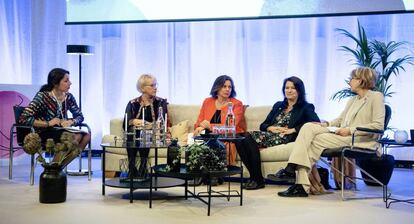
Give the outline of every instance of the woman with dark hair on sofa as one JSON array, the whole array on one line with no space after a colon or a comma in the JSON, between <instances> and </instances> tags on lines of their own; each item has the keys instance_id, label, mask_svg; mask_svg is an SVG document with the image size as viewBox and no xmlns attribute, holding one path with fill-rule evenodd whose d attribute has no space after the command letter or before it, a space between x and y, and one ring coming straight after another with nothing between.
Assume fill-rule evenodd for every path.
<instances>
[{"instance_id":1,"label":"woman with dark hair on sofa","mask_svg":"<svg viewBox=\"0 0 414 224\"><path fill-rule=\"evenodd\" d=\"M225 124L226 117L228 110L228 104L231 102L233 106L233 111L235 116L236 124L236 133L242 133L246 131L246 126L244 118L244 110L243 103L236 98L236 92L234 84L232 78L226 75L223 75L216 78L211 89L210 93L211 97L206 98L203 103L197 120L194 126L194 135L199 135L203 131L207 132L211 132L214 126L220 126ZM235 147L233 143L226 143L228 165L236 165L236 151Z\"/></svg>"},{"instance_id":2,"label":"woman with dark hair on sofa","mask_svg":"<svg viewBox=\"0 0 414 224\"><path fill-rule=\"evenodd\" d=\"M59 68L54 68L48 73L47 84L43 85L32 101L30 103L23 111L19 119L19 123L30 126L33 126L44 144L49 137L55 141L53 142L61 142L60 138L65 129L58 129L53 127L65 127L76 126L82 123L84 119L83 115L79 108L73 95L68 92L72 83L69 79L69 71ZM80 149L84 149L90 141L90 134L85 132L81 132L79 133L75 133L75 139L79 144ZM74 159L79 155L77 154L73 154L65 158L61 163L63 167L70 163ZM73 118L68 118L67 111L71 112ZM55 157L56 161L61 158Z\"/></svg>"},{"instance_id":3,"label":"woman with dark hair on sofa","mask_svg":"<svg viewBox=\"0 0 414 224\"><path fill-rule=\"evenodd\" d=\"M260 131L247 132L243 141L236 143L236 147L241 159L246 166L250 174L250 180L243 186L247 190L253 190L263 188L265 187L265 182L261 170L260 147L270 147L295 141L297 135L302 125L307 122L320 121L314 110L314 106L306 101L306 95L304 83L300 78L293 76L284 80L282 88L282 92L284 96L284 100L275 103L265 120L260 126ZM272 174L267 177L272 179Z\"/></svg>"}]
</instances>

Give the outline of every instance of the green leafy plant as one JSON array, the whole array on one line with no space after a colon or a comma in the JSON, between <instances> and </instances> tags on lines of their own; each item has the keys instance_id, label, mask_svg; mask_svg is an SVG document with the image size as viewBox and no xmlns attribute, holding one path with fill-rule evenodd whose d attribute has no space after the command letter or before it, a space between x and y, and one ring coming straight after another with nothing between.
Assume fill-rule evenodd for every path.
<instances>
[{"instance_id":1,"label":"green leafy plant","mask_svg":"<svg viewBox=\"0 0 414 224\"><path fill-rule=\"evenodd\" d=\"M220 151L211 148L204 144L198 145L200 144L193 144L185 149L186 153L188 156L186 162L189 171L199 172L208 171L222 171L226 169L226 158L223 158Z\"/></svg>"},{"instance_id":2,"label":"green leafy plant","mask_svg":"<svg viewBox=\"0 0 414 224\"><path fill-rule=\"evenodd\" d=\"M375 87L375 90L383 93L385 97L391 97L395 92L391 91L392 84L389 83L389 78L393 75L398 76L401 71L405 71L405 66L409 64L413 66L414 57L410 55L406 55L395 59L392 59L393 54L408 46L406 41L400 42L391 41L387 43L376 40L369 40L364 29L358 21L358 34L355 36L345 29L335 29L341 34L353 40L356 45L355 49L347 46L340 46L340 50L351 54L355 65L369 67L374 69L377 71L378 75ZM340 100L354 95L349 87L347 87L335 93L332 97L332 99ZM350 82L346 79L346 83Z\"/></svg>"},{"instance_id":3,"label":"green leafy plant","mask_svg":"<svg viewBox=\"0 0 414 224\"><path fill-rule=\"evenodd\" d=\"M42 148L41 139L37 133L31 133L27 135L24 139L23 149L27 153L31 155L38 154L36 160L42 164L43 166L50 165L60 166L65 165L65 160L72 157L74 155L78 155L82 151L79 147L77 142L75 140L75 135L72 133L64 132L61 136L61 143L54 143L53 139L47 139L45 145L45 149L44 151L50 154L53 154L53 158L45 159Z\"/></svg>"}]
</instances>

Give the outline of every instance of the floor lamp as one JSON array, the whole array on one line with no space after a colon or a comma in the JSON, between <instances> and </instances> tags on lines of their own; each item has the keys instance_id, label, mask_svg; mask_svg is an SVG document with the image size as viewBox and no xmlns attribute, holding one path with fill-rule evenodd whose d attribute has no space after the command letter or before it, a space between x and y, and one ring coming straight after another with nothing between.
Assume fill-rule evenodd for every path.
<instances>
[{"instance_id":1,"label":"floor lamp","mask_svg":"<svg viewBox=\"0 0 414 224\"><path fill-rule=\"evenodd\" d=\"M74 55L78 55L79 57L79 107L82 112L82 55L91 55L93 54L93 50L91 46L85 45L67 45L67 51L66 49L67 54ZM83 155L79 154L79 169L74 171L68 171L67 173L70 175L88 175L88 171L86 170L82 170L82 156Z\"/></svg>"}]
</instances>

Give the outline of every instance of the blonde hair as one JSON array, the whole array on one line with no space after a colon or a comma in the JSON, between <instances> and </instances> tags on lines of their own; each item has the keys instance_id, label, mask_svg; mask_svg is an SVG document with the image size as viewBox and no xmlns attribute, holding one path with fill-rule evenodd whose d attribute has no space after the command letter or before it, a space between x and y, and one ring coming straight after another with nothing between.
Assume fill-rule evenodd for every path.
<instances>
[{"instance_id":1,"label":"blonde hair","mask_svg":"<svg viewBox=\"0 0 414 224\"><path fill-rule=\"evenodd\" d=\"M142 74L138 79L136 85L137 90L141 93L143 92L143 88L146 86L149 81L156 81L156 79L153 75L149 74Z\"/></svg>"},{"instance_id":2,"label":"blonde hair","mask_svg":"<svg viewBox=\"0 0 414 224\"><path fill-rule=\"evenodd\" d=\"M361 80L360 87L360 88L365 89L370 89L370 90L374 89L376 81L376 78L377 74L375 70L371 68L367 67L361 67L354 69L351 73L351 78L361 79L359 80Z\"/></svg>"}]
</instances>

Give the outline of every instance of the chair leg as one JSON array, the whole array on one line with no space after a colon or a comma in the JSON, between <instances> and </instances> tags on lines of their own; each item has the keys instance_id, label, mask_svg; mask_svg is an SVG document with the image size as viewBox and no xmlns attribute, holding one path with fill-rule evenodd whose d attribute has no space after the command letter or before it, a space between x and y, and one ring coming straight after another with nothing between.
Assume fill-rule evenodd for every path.
<instances>
[{"instance_id":1,"label":"chair leg","mask_svg":"<svg viewBox=\"0 0 414 224\"><path fill-rule=\"evenodd\" d=\"M79 172L82 172L82 153L80 153L78 157L79 167L78 165L79 169Z\"/></svg>"},{"instance_id":2,"label":"chair leg","mask_svg":"<svg viewBox=\"0 0 414 224\"><path fill-rule=\"evenodd\" d=\"M11 181L12 177L13 162L13 158L14 150L12 144L12 142L10 144L9 159L9 178ZM10 141L13 141L12 138Z\"/></svg>"},{"instance_id":3,"label":"chair leg","mask_svg":"<svg viewBox=\"0 0 414 224\"><path fill-rule=\"evenodd\" d=\"M13 129L13 125L10 131L10 138L9 142L10 140L9 155L9 178L11 181L12 177L13 161L14 151L13 140L14 142L13 132L14 134Z\"/></svg>"},{"instance_id":4,"label":"chair leg","mask_svg":"<svg viewBox=\"0 0 414 224\"><path fill-rule=\"evenodd\" d=\"M34 157L36 156L32 155L31 156L31 165L30 180L30 185L34 185L34 174L35 164Z\"/></svg>"},{"instance_id":5,"label":"chair leg","mask_svg":"<svg viewBox=\"0 0 414 224\"><path fill-rule=\"evenodd\" d=\"M391 194L388 192L387 186L386 186L380 181L367 172L361 168L353 161L343 156L342 158L341 156L341 171L336 168L331 164L324 159L321 158L320 162L321 161L327 165L331 167L331 169L335 170L341 174L341 197L343 201L347 200L358 199L366 199L381 198L381 196L377 197L349 197L345 197L345 191L344 186L345 178L353 178L363 180L363 178L355 177L350 177L346 176L344 172L345 170L345 162L348 162L356 166L360 171L364 173L374 181L382 186L382 196L383 200L386 200L386 195ZM356 184L356 180L349 179L351 180Z\"/></svg>"},{"instance_id":6,"label":"chair leg","mask_svg":"<svg viewBox=\"0 0 414 224\"><path fill-rule=\"evenodd\" d=\"M88 178L89 182L91 179L92 170L91 172L92 161L91 158L92 154L91 147L91 143L89 143L88 146Z\"/></svg>"},{"instance_id":7,"label":"chair leg","mask_svg":"<svg viewBox=\"0 0 414 224\"><path fill-rule=\"evenodd\" d=\"M345 163L344 156L341 156L341 195L343 202L345 199L344 192L345 184L344 186L345 178Z\"/></svg>"}]
</instances>

